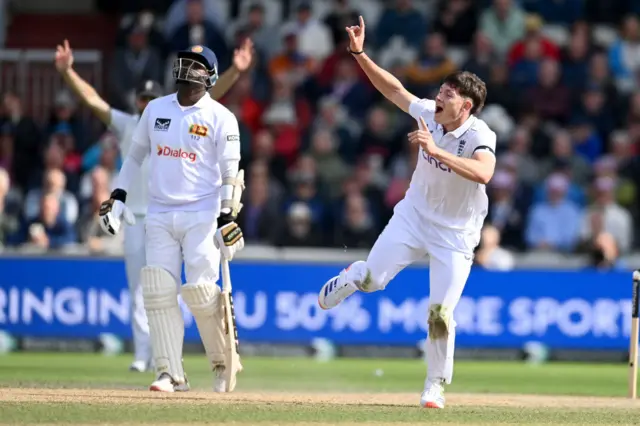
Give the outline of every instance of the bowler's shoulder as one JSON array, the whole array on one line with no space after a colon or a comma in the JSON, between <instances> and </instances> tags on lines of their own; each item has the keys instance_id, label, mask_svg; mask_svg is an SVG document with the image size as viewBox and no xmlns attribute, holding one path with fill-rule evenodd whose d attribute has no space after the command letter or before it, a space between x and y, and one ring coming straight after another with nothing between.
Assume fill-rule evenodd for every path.
<instances>
[{"instance_id":1,"label":"bowler's shoulder","mask_svg":"<svg viewBox=\"0 0 640 426\"><path fill-rule=\"evenodd\" d=\"M486 122L479 118L475 117L474 121L469 130L473 137L473 139L480 143L491 143L495 144L497 137L496 133L490 128Z\"/></svg>"}]
</instances>

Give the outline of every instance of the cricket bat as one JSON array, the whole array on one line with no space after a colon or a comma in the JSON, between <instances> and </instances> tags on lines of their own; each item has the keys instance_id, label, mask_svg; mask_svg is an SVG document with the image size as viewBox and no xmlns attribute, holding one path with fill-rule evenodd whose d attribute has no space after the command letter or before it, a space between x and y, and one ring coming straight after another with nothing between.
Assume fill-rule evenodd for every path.
<instances>
[{"instance_id":1,"label":"cricket bat","mask_svg":"<svg viewBox=\"0 0 640 426\"><path fill-rule=\"evenodd\" d=\"M639 336L639 312L640 274L640 270L635 270L633 274L632 305L631 317L632 319L630 340L629 361L629 398L636 399L637 395L638 352Z\"/></svg>"},{"instance_id":2,"label":"cricket bat","mask_svg":"<svg viewBox=\"0 0 640 426\"><path fill-rule=\"evenodd\" d=\"M227 340L225 358L232 364L227 367L234 371L238 370L236 363L240 363L239 352L239 345L232 293L232 288L229 265L229 261L223 258L221 261L222 279L222 290L221 294L224 311L224 317L225 325L224 329ZM227 381L227 392L230 391L231 382Z\"/></svg>"}]
</instances>

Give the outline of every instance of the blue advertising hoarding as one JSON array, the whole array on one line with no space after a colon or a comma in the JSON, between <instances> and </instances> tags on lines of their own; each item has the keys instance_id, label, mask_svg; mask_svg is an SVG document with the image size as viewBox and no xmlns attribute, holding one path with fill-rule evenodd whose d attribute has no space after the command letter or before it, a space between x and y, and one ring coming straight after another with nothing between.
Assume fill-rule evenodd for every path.
<instances>
[{"instance_id":1,"label":"blue advertising hoarding","mask_svg":"<svg viewBox=\"0 0 640 426\"><path fill-rule=\"evenodd\" d=\"M631 274L627 272L577 272L531 271L495 272L474 269L455 314L458 348L520 348L525 342L538 341L556 349L598 349L625 350L629 344L631 300ZM399 274L384 291L368 294L355 294L334 310L324 311L317 306L317 291L324 282L338 271L339 266L292 263L273 263L237 261L231 265L236 316L241 341L280 343L308 343L315 338L326 338L337 344L358 344L414 346L425 337L428 306L429 275L426 268L409 268ZM129 297L122 260L23 258L0 258L0 329L17 336L73 338L95 338L101 333L111 333L124 338L130 338L129 315ZM183 305L187 341L197 341L199 337L194 321Z\"/></svg>"}]
</instances>

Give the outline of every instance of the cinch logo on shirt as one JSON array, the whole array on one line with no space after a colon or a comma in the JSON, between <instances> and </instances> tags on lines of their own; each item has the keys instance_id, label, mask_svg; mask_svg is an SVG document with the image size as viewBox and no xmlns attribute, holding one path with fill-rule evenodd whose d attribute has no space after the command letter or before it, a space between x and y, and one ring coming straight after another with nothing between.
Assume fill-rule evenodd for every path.
<instances>
[{"instance_id":1,"label":"cinch logo on shirt","mask_svg":"<svg viewBox=\"0 0 640 426\"><path fill-rule=\"evenodd\" d=\"M167 146L163 146L157 145L157 155L160 156L179 158L186 160L188 160L192 163L196 161L197 157L196 153L184 151L181 148L177 150Z\"/></svg>"},{"instance_id":2,"label":"cinch logo on shirt","mask_svg":"<svg viewBox=\"0 0 640 426\"><path fill-rule=\"evenodd\" d=\"M450 168L440 161L434 157L428 155L425 151L421 150L423 158L430 164L439 169L446 172L451 173L451 168Z\"/></svg>"}]
</instances>

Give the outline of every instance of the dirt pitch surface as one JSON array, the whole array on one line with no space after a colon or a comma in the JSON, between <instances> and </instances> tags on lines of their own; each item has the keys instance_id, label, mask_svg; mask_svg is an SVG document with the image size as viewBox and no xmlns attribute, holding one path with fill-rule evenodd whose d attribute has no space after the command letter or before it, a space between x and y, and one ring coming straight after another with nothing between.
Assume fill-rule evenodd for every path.
<instances>
[{"instance_id":1,"label":"dirt pitch surface","mask_svg":"<svg viewBox=\"0 0 640 426\"><path fill-rule=\"evenodd\" d=\"M53 403L57 402L113 405L124 404L183 404L190 405L223 403L242 404L278 404L368 405L393 406L416 406L419 400L419 394L407 393L291 393L237 392L230 394L216 394L209 392L196 392L166 394L150 392L143 390L56 389L22 388L3 388L0 394L0 402L37 403ZM565 408L640 408L640 402L622 398L554 396L503 394L447 394L447 405L465 407L478 406L482 407Z\"/></svg>"}]
</instances>

